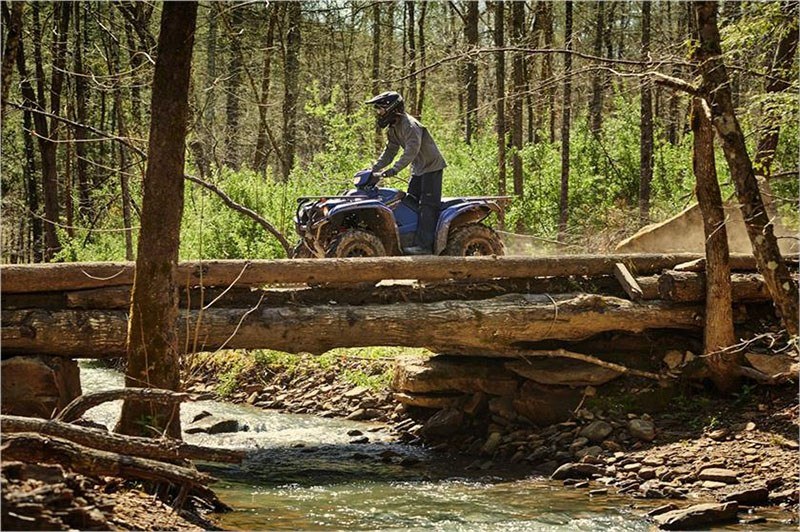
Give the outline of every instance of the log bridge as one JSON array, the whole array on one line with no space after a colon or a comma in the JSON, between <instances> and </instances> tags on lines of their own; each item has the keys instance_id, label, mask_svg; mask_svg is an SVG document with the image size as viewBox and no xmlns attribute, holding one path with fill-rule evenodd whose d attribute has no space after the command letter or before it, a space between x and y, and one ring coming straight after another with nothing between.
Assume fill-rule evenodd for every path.
<instances>
[{"instance_id":1,"label":"log bridge","mask_svg":"<svg viewBox=\"0 0 800 532\"><path fill-rule=\"evenodd\" d=\"M244 261L227 260L180 263L175 274L182 293L179 327L185 353L226 349L268 349L319 354L336 347L387 346L425 347L432 351L473 356L518 356L521 351L554 342L579 342L607 333L639 334L645 331L685 331L698 338L702 330L705 293L702 254L627 254L623 255L575 255L551 257L407 257ZM2 356L33 354L73 358L107 358L124 356L134 262L7 265L0 267L0 290L2 294ZM734 301L740 302L769 301L769 295L750 255L732 256Z\"/></svg>"}]
</instances>

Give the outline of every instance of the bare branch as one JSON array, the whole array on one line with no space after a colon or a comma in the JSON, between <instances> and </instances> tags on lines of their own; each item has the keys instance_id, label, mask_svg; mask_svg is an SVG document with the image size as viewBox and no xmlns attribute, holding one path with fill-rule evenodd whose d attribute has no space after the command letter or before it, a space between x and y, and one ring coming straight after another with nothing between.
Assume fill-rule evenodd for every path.
<instances>
[{"instance_id":1,"label":"bare branch","mask_svg":"<svg viewBox=\"0 0 800 532\"><path fill-rule=\"evenodd\" d=\"M215 185L199 178L186 174L184 178L204 187L218 195L227 206L249 217L255 221L276 238L285 250L287 256L289 256L291 251L291 245L282 233L276 229L273 225L254 211L233 201L229 196Z\"/></svg>"}]
</instances>

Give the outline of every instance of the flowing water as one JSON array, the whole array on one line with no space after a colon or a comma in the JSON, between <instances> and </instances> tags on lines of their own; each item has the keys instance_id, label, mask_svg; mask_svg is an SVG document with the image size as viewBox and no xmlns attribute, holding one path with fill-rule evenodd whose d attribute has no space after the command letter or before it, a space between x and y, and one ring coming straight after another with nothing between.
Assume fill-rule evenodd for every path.
<instances>
[{"instance_id":1,"label":"flowing water","mask_svg":"<svg viewBox=\"0 0 800 532\"><path fill-rule=\"evenodd\" d=\"M182 405L184 428L200 411L237 419L243 431L219 435L185 434L185 441L204 445L249 449L248 458L240 465L200 465L220 480L212 487L235 511L217 517L221 526L231 529L256 530L500 530L610 530L625 531L650 530L651 526L641 517L646 508L631 508L629 499L611 496L592 498L583 490L569 489L539 477L522 477L513 470L471 471L463 459L420 447L396 443L384 426L303 415L283 414L246 406L207 401ZM114 370L83 365L80 371L84 393L123 386L123 377ZM87 417L109 426L117 420L120 404L107 403L89 411Z\"/></svg>"}]
</instances>

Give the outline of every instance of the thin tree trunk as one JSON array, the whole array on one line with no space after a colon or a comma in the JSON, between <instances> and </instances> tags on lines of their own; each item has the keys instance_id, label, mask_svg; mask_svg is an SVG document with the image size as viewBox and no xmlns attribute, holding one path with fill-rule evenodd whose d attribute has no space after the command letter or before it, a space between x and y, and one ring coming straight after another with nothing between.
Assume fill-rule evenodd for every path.
<instances>
[{"instance_id":1,"label":"thin tree trunk","mask_svg":"<svg viewBox=\"0 0 800 532\"><path fill-rule=\"evenodd\" d=\"M478 70L477 59L473 56L466 60L464 69L465 75L466 98L465 143L470 144L477 128L478 112ZM479 2L469 1L466 6L467 11L464 23L464 33L468 52L477 49L479 44L478 26L479 18Z\"/></svg>"},{"instance_id":2,"label":"thin tree trunk","mask_svg":"<svg viewBox=\"0 0 800 532\"><path fill-rule=\"evenodd\" d=\"M79 124L87 124L87 106L88 96L86 88L86 80L83 63L83 51L86 40L81 25L82 12L92 5L79 2L74 4L74 13L75 45L73 51L75 75L75 99L76 119ZM78 195L78 213L81 221L90 220L93 216L92 200L90 195L91 187L88 175L87 152L87 133L83 127L75 127L74 136L75 136L76 168Z\"/></svg>"},{"instance_id":3,"label":"thin tree trunk","mask_svg":"<svg viewBox=\"0 0 800 532\"><path fill-rule=\"evenodd\" d=\"M167 3L163 7L157 57L153 84L147 170L144 182L141 224L128 333L126 387L156 387L176 391L180 390L179 358L180 348L176 328L179 294L174 274L177 267L181 220L183 209L185 141L189 110L188 100L192 52L197 11L197 2ZM117 431L127 434L152 436L163 431L177 439L181 435L179 411L177 407L163 407L148 402L128 400L124 402Z\"/></svg>"},{"instance_id":4,"label":"thin tree trunk","mask_svg":"<svg viewBox=\"0 0 800 532\"><path fill-rule=\"evenodd\" d=\"M603 85L604 75L603 71L597 69L593 75L592 80L592 97L589 111L590 117L590 130L596 138L601 135L602 125L603 93L604 89ZM597 57L601 57L603 52L603 37L605 29L605 22L604 18L605 2L597 2L595 5L595 19L594 54Z\"/></svg>"},{"instance_id":5,"label":"thin tree trunk","mask_svg":"<svg viewBox=\"0 0 800 532\"><path fill-rule=\"evenodd\" d=\"M416 102L417 104L416 48L415 25L415 2L410 0L405 2L407 19L406 24L406 37L408 58L407 62L408 70L408 90L406 95L407 111L409 114L417 116Z\"/></svg>"},{"instance_id":6,"label":"thin tree trunk","mask_svg":"<svg viewBox=\"0 0 800 532\"><path fill-rule=\"evenodd\" d=\"M523 145L523 93L525 88L524 73L524 64L525 58L523 54L515 52L512 57L512 70L513 88L511 104L511 115L512 122L511 131L513 152L512 161L514 194L520 197L524 196L524 182L521 152ZM511 6L512 26L512 37L514 45L520 47L524 46L524 12L525 6L524 2L513 2ZM517 225L516 229L519 233L523 228L521 219Z\"/></svg>"},{"instance_id":7,"label":"thin tree trunk","mask_svg":"<svg viewBox=\"0 0 800 532\"><path fill-rule=\"evenodd\" d=\"M731 274L725 215L715 167L714 142L714 129L705 111L702 98L694 98L692 114L693 146L693 163L698 203L703 216L706 259L706 304L704 334L704 349L705 361L710 371L710 377L718 389L724 392L734 390L738 383L738 367L742 364L741 355L722 353L721 350L735 343L733 320Z\"/></svg>"},{"instance_id":8,"label":"thin tree trunk","mask_svg":"<svg viewBox=\"0 0 800 532\"><path fill-rule=\"evenodd\" d=\"M372 81L371 88L372 95L376 95L380 92L381 86L381 27L381 2L375 2L372 7ZM374 138L376 152L382 148L382 137L381 130L376 123Z\"/></svg>"},{"instance_id":9,"label":"thin tree trunk","mask_svg":"<svg viewBox=\"0 0 800 532\"><path fill-rule=\"evenodd\" d=\"M10 2L11 7L9 11L8 3L2 3L2 12L3 20L7 28L3 52L2 69L0 73L0 79L2 79L2 91L0 99L0 116L5 117L5 105L8 99L8 95L13 73L14 63L17 57L17 51L20 47L22 30L22 15L24 3L20 2Z\"/></svg>"},{"instance_id":10,"label":"thin tree trunk","mask_svg":"<svg viewBox=\"0 0 800 532\"><path fill-rule=\"evenodd\" d=\"M44 258L43 237L43 223L40 214L39 195L36 172L35 150L33 136L34 129L38 132L47 131L47 125L46 118L42 114L26 110L23 116L23 136L24 140L26 193L31 231L31 243L32 255L34 262L42 262ZM27 108L41 110L40 106L28 76L24 48L24 42L21 38L16 53L17 70L20 78L20 87L24 103Z\"/></svg>"},{"instance_id":11,"label":"thin tree trunk","mask_svg":"<svg viewBox=\"0 0 800 532\"><path fill-rule=\"evenodd\" d=\"M545 91L549 116L549 142L554 143L556 139L556 125L555 86L553 82L553 69L552 54L545 54L542 61L542 81L548 84ZM554 40L553 17L553 5L549 2L544 2L542 7L543 25L544 48L549 49L553 47Z\"/></svg>"},{"instance_id":12,"label":"thin tree trunk","mask_svg":"<svg viewBox=\"0 0 800 532\"><path fill-rule=\"evenodd\" d=\"M418 20L418 34L419 56L418 69L425 69L427 56L425 34L425 23L429 2L421 2L420 12ZM423 70L419 76L419 86L416 107L417 116L421 118L423 113L424 103L426 93L427 71Z\"/></svg>"},{"instance_id":13,"label":"thin tree trunk","mask_svg":"<svg viewBox=\"0 0 800 532\"><path fill-rule=\"evenodd\" d=\"M283 142L284 146L283 169L283 179L287 181L294 163L296 151L296 125L297 105L299 94L299 81L298 77L301 40L301 27L302 15L300 2L291 2L286 5L288 20L288 29L286 37L286 47L284 71L285 71L283 113Z\"/></svg>"},{"instance_id":14,"label":"thin tree trunk","mask_svg":"<svg viewBox=\"0 0 800 532\"><path fill-rule=\"evenodd\" d=\"M652 87L649 79L643 77L640 83L641 104L640 109L640 166L639 199L639 225L644 226L650 222L651 189L653 176L654 156L652 93ZM643 61L647 61L650 49L650 38L651 4L648 0L641 2L642 16L641 41L641 55Z\"/></svg>"},{"instance_id":15,"label":"thin tree trunk","mask_svg":"<svg viewBox=\"0 0 800 532\"><path fill-rule=\"evenodd\" d=\"M778 144L781 123L784 119L780 112L780 106L768 102L762 109L762 119L764 123L754 159L754 169L759 177L759 186L769 218L774 218L777 214L770 185L768 179L771 173L771 166ZM768 96L786 92L791 86L791 70L795 58L798 45L798 32L797 3L784 1L781 5L781 10L784 16L785 32L780 38L770 70L771 77L767 80L765 91Z\"/></svg>"},{"instance_id":16,"label":"thin tree trunk","mask_svg":"<svg viewBox=\"0 0 800 532\"><path fill-rule=\"evenodd\" d=\"M244 67L241 46L241 30L243 22L243 4L230 4L231 18L228 37L229 55L229 66L226 84L226 120L225 143L225 165L235 170L239 170L241 162L239 146L241 139L240 123L241 113L239 103L242 86L242 75Z\"/></svg>"},{"instance_id":17,"label":"thin tree trunk","mask_svg":"<svg viewBox=\"0 0 800 532\"><path fill-rule=\"evenodd\" d=\"M266 38L262 76L261 93L259 101L259 121L254 163L254 167L257 171L262 172L266 171L268 153L267 142L267 106L269 99L269 95L271 80L271 67L274 44L274 31L277 20L278 3L270 6L270 11L268 27Z\"/></svg>"},{"instance_id":18,"label":"thin tree trunk","mask_svg":"<svg viewBox=\"0 0 800 532\"><path fill-rule=\"evenodd\" d=\"M201 164L205 166L204 171L210 171L208 160L217 160L216 153L216 142L214 134L216 119L217 91L216 87L217 79L217 51L219 6L222 5L212 1L209 5L207 24L208 24L208 32L206 41L207 53L206 57L205 90L207 96L204 108L203 117L204 124L202 137L204 160Z\"/></svg>"},{"instance_id":19,"label":"thin tree trunk","mask_svg":"<svg viewBox=\"0 0 800 532\"><path fill-rule=\"evenodd\" d=\"M698 23L699 45L695 49L694 58L698 63L702 78L701 89L710 106L713 124L721 140L747 230L758 265L783 320L785 326L790 335L798 335L798 285L791 277L781 255L774 233L774 228L767 215L741 128L737 119L732 101L727 71L722 60L719 31L717 25L717 3L709 1L698 1L693 4Z\"/></svg>"},{"instance_id":20,"label":"thin tree trunk","mask_svg":"<svg viewBox=\"0 0 800 532\"><path fill-rule=\"evenodd\" d=\"M506 195L506 128L505 105L505 39L504 30L505 26L503 1L495 1L493 5L494 9L494 44L497 51L495 56L496 102L496 125L498 160L498 195ZM499 223L500 227L504 228L504 211L500 210Z\"/></svg>"},{"instance_id":21,"label":"thin tree trunk","mask_svg":"<svg viewBox=\"0 0 800 532\"><path fill-rule=\"evenodd\" d=\"M569 187L571 104L572 55L568 52L564 57L564 76L561 131L561 181L559 211L558 238L562 242L566 239L569 210ZM573 5L572 1L568 0L565 4L566 17L565 22L565 49L572 50L572 25Z\"/></svg>"}]
</instances>

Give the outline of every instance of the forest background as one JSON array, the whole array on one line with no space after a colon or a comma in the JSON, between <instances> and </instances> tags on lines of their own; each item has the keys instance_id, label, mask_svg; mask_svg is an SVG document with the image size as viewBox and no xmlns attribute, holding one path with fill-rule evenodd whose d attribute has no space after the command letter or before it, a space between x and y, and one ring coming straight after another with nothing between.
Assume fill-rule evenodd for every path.
<instances>
[{"instance_id":1,"label":"forest background","mask_svg":"<svg viewBox=\"0 0 800 532\"><path fill-rule=\"evenodd\" d=\"M443 194L453 196L495 194L515 196L501 225L508 232L529 235L530 251L543 252L559 241L558 251L601 252L646 224L673 215L694 202L689 97L642 74L653 71L693 81L691 4L682 2L499 2L319 1L309 2L201 2L193 57L188 172L216 186L236 202L262 215L292 240L292 218L298 196L337 193L348 187L352 174L374 161L384 141L364 100L380 91L397 89L406 98L408 110L426 124L447 160ZM160 3L126 2L3 2L2 262L20 262L134 259L150 119L148 115ZM722 46L737 110L753 154L767 132L781 129L773 161L758 172L791 178L772 180L772 191L786 222L797 224L799 134L798 69L794 50L788 60L780 45L793 35L797 47L797 2L722 2L721 7ZM260 224L226 207L217 195L194 184L186 188L180 259L284 257L285 249ZM728 169L718 149L718 177L726 198L732 191ZM781 91L769 90L777 77L789 81ZM391 185L405 189L406 171Z\"/></svg>"}]
</instances>

